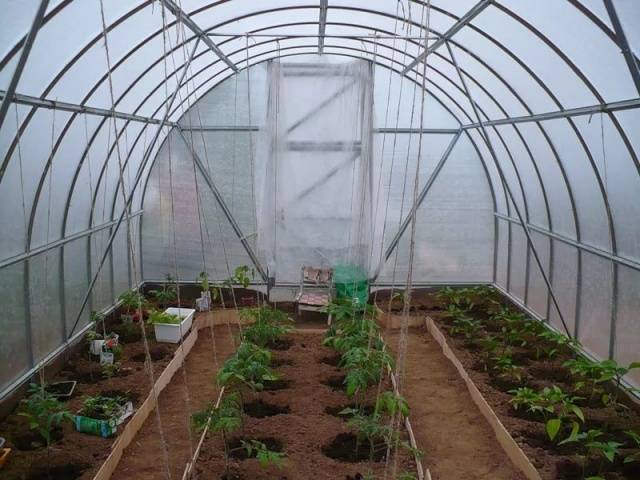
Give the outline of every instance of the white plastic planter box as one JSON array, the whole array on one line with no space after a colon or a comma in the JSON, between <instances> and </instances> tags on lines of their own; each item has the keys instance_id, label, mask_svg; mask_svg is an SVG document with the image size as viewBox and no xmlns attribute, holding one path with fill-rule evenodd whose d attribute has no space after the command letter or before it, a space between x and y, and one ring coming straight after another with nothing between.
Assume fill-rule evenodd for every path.
<instances>
[{"instance_id":1,"label":"white plastic planter box","mask_svg":"<svg viewBox=\"0 0 640 480\"><path fill-rule=\"evenodd\" d=\"M159 342L174 343L180 343L181 338L185 336L191 327L195 311L194 309L180 308L170 307L165 310L165 313L177 315L183 319L180 324L170 324L154 323L154 328L156 340Z\"/></svg>"}]
</instances>

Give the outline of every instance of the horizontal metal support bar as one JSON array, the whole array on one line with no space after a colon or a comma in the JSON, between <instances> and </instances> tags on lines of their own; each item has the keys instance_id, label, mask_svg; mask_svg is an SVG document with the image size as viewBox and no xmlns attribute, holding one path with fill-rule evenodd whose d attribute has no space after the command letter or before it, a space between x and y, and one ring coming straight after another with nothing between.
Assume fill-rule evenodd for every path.
<instances>
[{"instance_id":1,"label":"horizontal metal support bar","mask_svg":"<svg viewBox=\"0 0 640 480\"><path fill-rule=\"evenodd\" d=\"M41 246L19 255L14 256L4 260L0 261L0 269L28 259L50 250L61 246L72 241L85 237L110 227L116 224L118 220L114 220L94 227L93 228L84 230ZM129 218L133 218L142 214L144 210L138 210L130 215Z\"/></svg>"},{"instance_id":2,"label":"horizontal metal support bar","mask_svg":"<svg viewBox=\"0 0 640 480\"><path fill-rule=\"evenodd\" d=\"M255 131L259 131L259 127L255 125L238 125L236 126L189 126L191 127L180 126L180 130L183 132L196 131L227 132L231 132L235 131L244 132Z\"/></svg>"},{"instance_id":3,"label":"horizontal metal support bar","mask_svg":"<svg viewBox=\"0 0 640 480\"><path fill-rule=\"evenodd\" d=\"M640 263L633 260L618 256L604 250L577 241L560 234L553 232L541 227L528 223L527 227L531 230L582 250L633 269L640 271ZM499 219L519 225L520 224L519 220L499 213L493 213Z\"/></svg>"},{"instance_id":4,"label":"horizontal metal support bar","mask_svg":"<svg viewBox=\"0 0 640 480\"><path fill-rule=\"evenodd\" d=\"M359 152L361 149L361 142L358 141L354 142L343 142L339 141L333 142L323 142L301 141L292 141L287 143L287 149L290 151L314 151L329 152L348 151Z\"/></svg>"},{"instance_id":5,"label":"horizontal metal support bar","mask_svg":"<svg viewBox=\"0 0 640 480\"><path fill-rule=\"evenodd\" d=\"M594 105L538 114L483 121L484 126L508 125L520 123L533 122L586 115L602 112L611 112L631 109L640 108L640 98L635 98L627 100L615 102ZM461 126L463 130L481 127L479 123L472 123Z\"/></svg>"},{"instance_id":6,"label":"horizontal metal support bar","mask_svg":"<svg viewBox=\"0 0 640 480\"><path fill-rule=\"evenodd\" d=\"M410 64L406 66L402 73L404 75L406 74L425 59L427 56L440 47L449 39L470 22L479 14L492 3L493 0L481 0L475 5L453 25L444 33L437 40L414 59Z\"/></svg>"},{"instance_id":7,"label":"horizontal metal support bar","mask_svg":"<svg viewBox=\"0 0 640 480\"><path fill-rule=\"evenodd\" d=\"M379 133L388 134L448 134L453 135L460 132L460 128L402 128L382 127L380 128L374 128L372 133L381 134ZM204 126L188 126L190 127L184 126L180 126L180 130L184 132L193 131L230 132L235 131L250 131L255 132L260 130L260 127L256 125L240 125L234 126L224 125L216 126L212 125Z\"/></svg>"},{"instance_id":8,"label":"horizontal metal support bar","mask_svg":"<svg viewBox=\"0 0 640 480\"><path fill-rule=\"evenodd\" d=\"M12 102L19 104L42 108L52 109L77 113L82 113L107 117L114 117L126 120L133 121L142 122L150 124L159 124L162 120L133 114L106 109L47 99L17 93L13 95ZM175 127L177 124L173 122L164 122L169 126ZM0 91L0 98L5 98L6 92L4 91Z\"/></svg>"},{"instance_id":9,"label":"horizontal metal support bar","mask_svg":"<svg viewBox=\"0 0 640 480\"><path fill-rule=\"evenodd\" d=\"M277 38L281 39L294 38L317 38L321 36L320 34L296 33L256 33L246 32L240 33L210 32L206 35L213 37L240 37L261 38ZM356 39L356 40L363 39L374 40L372 39L409 40L424 41L424 36L398 35L390 35L368 34L359 35L353 34L323 34L324 38L333 38ZM438 35L433 37L429 37L429 39L436 40L440 38Z\"/></svg>"},{"instance_id":10,"label":"horizontal metal support bar","mask_svg":"<svg viewBox=\"0 0 640 480\"><path fill-rule=\"evenodd\" d=\"M376 128L372 131L375 133L405 134L452 134L456 134L460 132L460 128L400 128L402 127L396 128L385 127L381 128Z\"/></svg>"}]
</instances>

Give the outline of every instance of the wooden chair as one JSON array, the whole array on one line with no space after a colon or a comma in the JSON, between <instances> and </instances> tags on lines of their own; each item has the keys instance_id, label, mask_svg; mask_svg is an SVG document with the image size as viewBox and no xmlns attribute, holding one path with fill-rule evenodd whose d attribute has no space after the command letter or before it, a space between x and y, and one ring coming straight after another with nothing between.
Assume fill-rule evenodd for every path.
<instances>
[{"instance_id":1,"label":"wooden chair","mask_svg":"<svg viewBox=\"0 0 640 480\"><path fill-rule=\"evenodd\" d=\"M301 311L323 311L328 305L331 299L333 274L332 270L328 268L318 268L310 266L302 266L299 289L295 299L298 313ZM331 324L331 317L329 314L328 323Z\"/></svg>"}]
</instances>

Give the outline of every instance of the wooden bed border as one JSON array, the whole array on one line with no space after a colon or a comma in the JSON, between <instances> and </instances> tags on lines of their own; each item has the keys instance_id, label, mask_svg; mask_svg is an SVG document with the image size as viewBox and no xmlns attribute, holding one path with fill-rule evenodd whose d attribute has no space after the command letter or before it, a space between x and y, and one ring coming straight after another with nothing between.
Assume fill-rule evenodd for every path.
<instances>
[{"instance_id":1,"label":"wooden bed border","mask_svg":"<svg viewBox=\"0 0 640 480\"><path fill-rule=\"evenodd\" d=\"M470 394L474 402L493 430L496 437L501 446L514 465L525 475L528 480L541 480L541 476L529 459L504 426L476 386L455 354L448 344L445 336L439 329L431 317L425 316L425 322L426 328L433 338L441 347L444 354L454 366L465 383Z\"/></svg>"},{"instance_id":2,"label":"wooden bed border","mask_svg":"<svg viewBox=\"0 0 640 480\"><path fill-rule=\"evenodd\" d=\"M190 352L197 340L199 330L207 327L229 323L236 324L240 321L235 309L226 309L198 315L194 321L191 331L183 341L182 346L177 348L173 358L160 375L144 401L136 411L131 419L125 426L112 445L111 452L93 478L93 480L109 480L117 467L123 455L124 451L131 443L156 405L156 400L175 374L183 364L186 357Z\"/></svg>"}]
</instances>

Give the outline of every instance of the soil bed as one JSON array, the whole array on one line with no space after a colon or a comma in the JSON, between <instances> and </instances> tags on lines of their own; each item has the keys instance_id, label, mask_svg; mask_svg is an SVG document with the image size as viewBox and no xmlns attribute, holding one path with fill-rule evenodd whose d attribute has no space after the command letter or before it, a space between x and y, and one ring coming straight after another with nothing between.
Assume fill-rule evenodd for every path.
<instances>
[{"instance_id":1,"label":"soil bed","mask_svg":"<svg viewBox=\"0 0 640 480\"><path fill-rule=\"evenodd\" d=\"M17 414L22 411L22 405L18 404L12 413L0 423L0 436L7 438L7 446L13 449L1 473L2 480L46 479L48 469L52 479L58 478L68 480L79 479L84 480L91 479L111 451L114 438L104 438L77 432L71 423L66 423L59 429L54 431L54 440L48 455L43 440L34 430L30 430L26 418ZM138 341L126 342L121 335L120 342L123 348L119 371L109 379L105 374L97 359L89 356L87 343L83 343L64 365L61 371L47 379L47 383L76 380L77 384L72 397L63 403L73 415L79 410L85 397L111 393L117 393L132 401L135 409L139 407L140 400L146 398L150 389L149 376L143 364L133 358L144 358L144 346L138 334ZM167 354L153 362L154 378L158 377L173 357L176 345L157 343L154 338L153 327L145 325L150 350L162 349ZM107 331L131 329L116 322L114 326L107 324ZM118 427L118 434L124 429L124 424ZM133 324L134 330L139 330L139 324Z\"/></svg>"},{"instance_id":2,"label":"soil bed","mask_svg":"<svg viewBox=\"0 0 640 480\"><path fill-rule=\"evenodd\" d=\"M537 391L555 385L561 388L563 392L584 397L576 402L583 411L586 421L581 427L581 431L596 428L603 431L598 441L615 441L621 443L620 451L622 455L629 453L632 446L630 439L624 432L629 429L640 433L640 413L637 405L625 400L626 408L622 411L601 404L599 397L589 401L587 392L574 389L577 380L562 363L575 356L569 352L562 352L552 358L537 358L536 349L544 346L536 338L525 347L514 346L513 363L522 368L522 380L498 378L490 366L486 367L477 340L500 331L502 325L498 322L486 322L490 315L482 301L477 299L469 315L474 319L483 320L485 327L475 335L476 341L472 342L450 331L452 320L444 315L445 304L441 302L438 309L423 311L433 319L469 375L491 407L536 468L544 480L560 479L579 480L583 478L583 465L586 465L584 478L598 473L607 480L628 480L640 478L640 461L623 465L620 455L613 464L596 455L588 455L585 448L573 443L557 446L548 439L543 418L521 411L516 411L510 403L512 396L508 391L521 386L527 386ZM433 293L425 290L415 290L412 297L422 304L438 304L438 300ZM561 430L558 437L565 438L569 433L569 426ZM508 301L501 302L516 310Z\"/></svg>"},{"instance_id":3,"label":"soil bed","mask_svg":"<svg viewBox=\"0 0 640 480\"><path fill-rule=\"evenodd\" d=\"M276 352L278 359L291 359L292 365L280 365L275 371L282 376L281 381L292 382L286 390L260 392L244 402L258 401L289 408L289 412L260 418L256 418L245 415L241 436L246 439L271 438L281 442L285 457L282 470L272 465L263 469L255 458L243 460L231 459L231 474L228 478L249 480L268 479L296 480L361 478L370 468L373 474L381 478L385 468L385 461L368 462L368 447L361 447L366 454L364 461L353 462L334 459L324 453L336 438L351 437L353 432L343 419L326 412L327 409L341 409L350 402L343 392L334 390L322 384L326 379L341 373L335 366L326 364L322 360L335 354L332 350L321 345L323 334L299 330L287 336L294 342L288 350ZM208 434L195 467L195 479L220 479L224 468L223 443L220 435ZM415 472L415 464L409 452L401 449L398 472ZM375 386L370 394L375 395Z\"/></svg>"}]
</instances>

